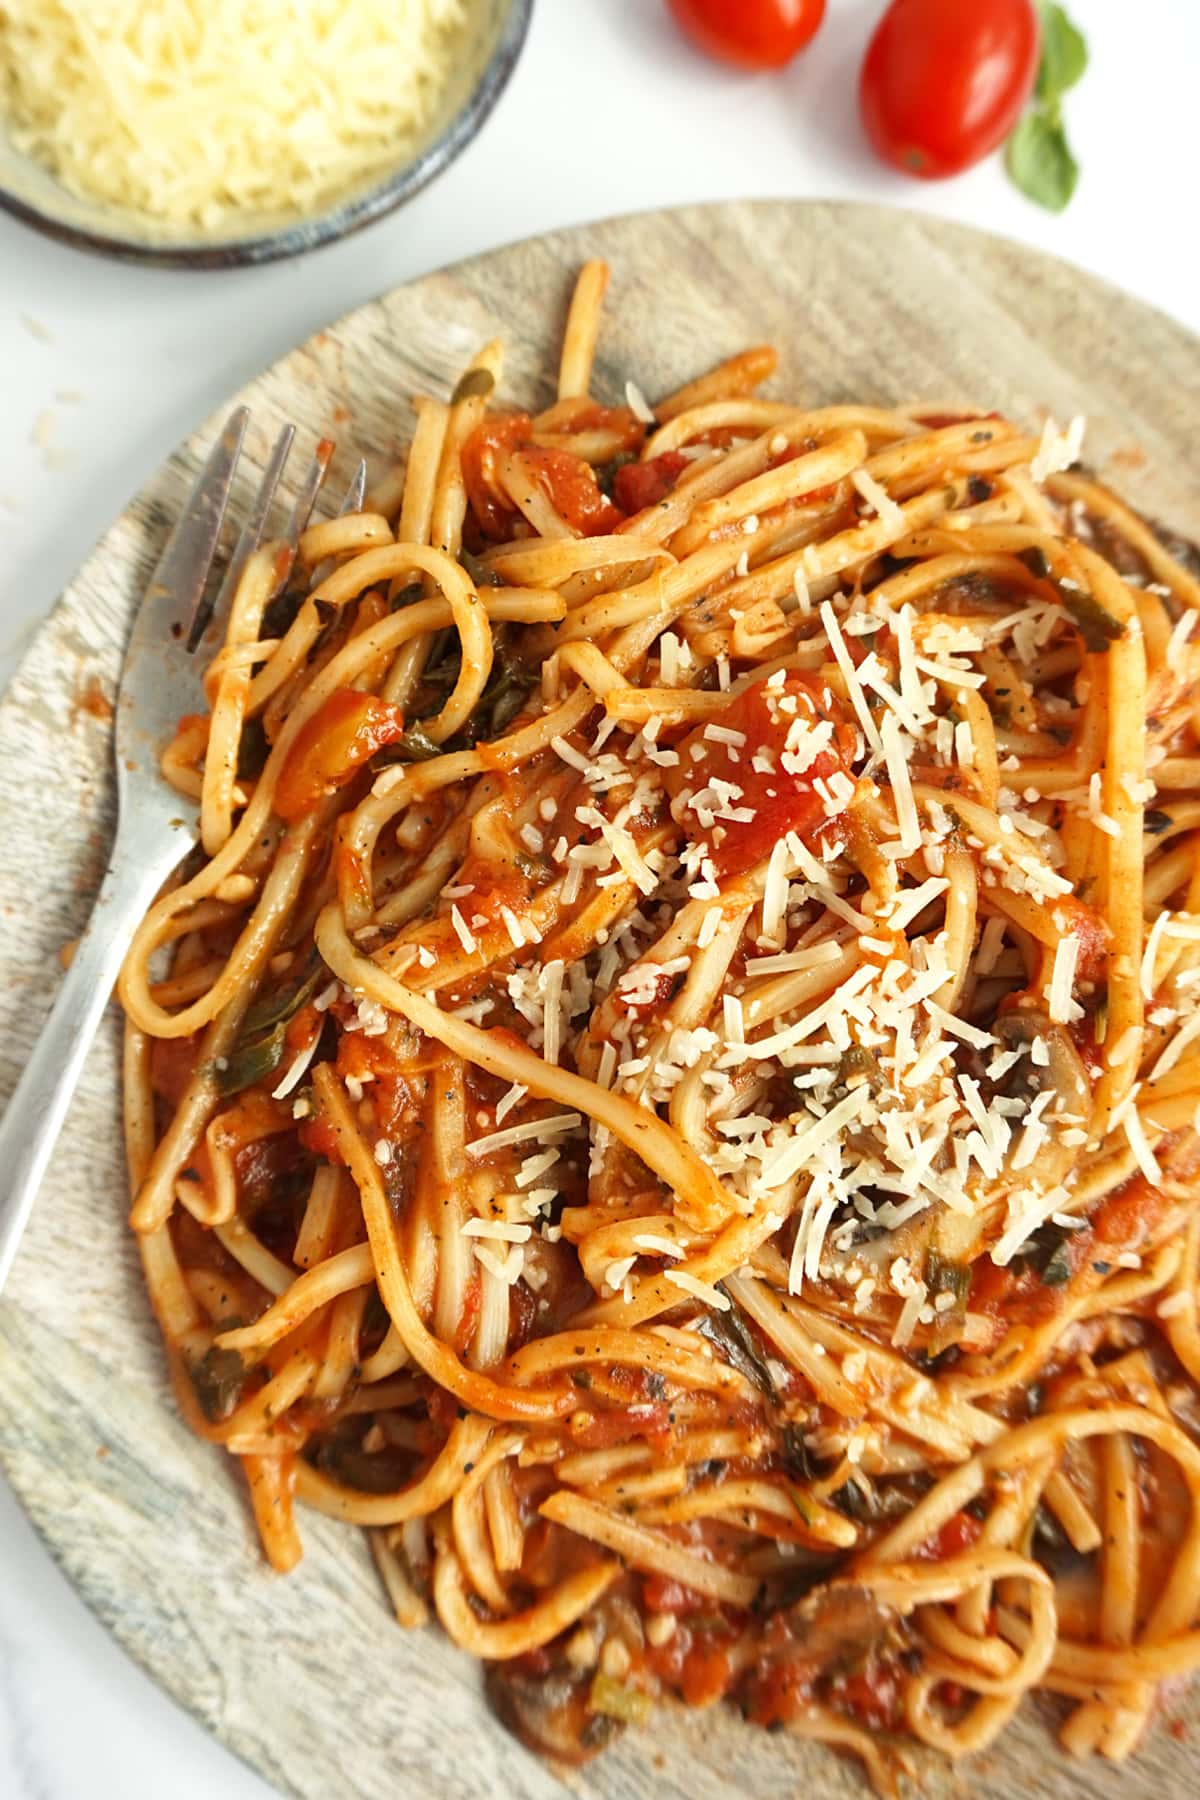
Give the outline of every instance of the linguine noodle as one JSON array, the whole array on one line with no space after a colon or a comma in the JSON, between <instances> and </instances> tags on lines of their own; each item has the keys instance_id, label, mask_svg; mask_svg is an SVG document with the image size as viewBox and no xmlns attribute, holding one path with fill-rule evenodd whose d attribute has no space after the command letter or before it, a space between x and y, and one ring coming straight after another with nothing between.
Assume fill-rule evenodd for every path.
<instances>
[{"instance_id":1,"label":"linguine noodle","mask_svg":"<svg viewBox=\"0 0 1200 1800\"><path fill-rule=\"evenodd\" d=\"M536 1748L579 1761L664 1698L735 1699L750 1719L857 1752L878 1787L892 1784L906 1736L956 1757L987 1746L1034 1689L1066 1696L1065 1749L1122 1759L1147 1728L1160 1684L1200 1664L1200 1227L1195 1180L1200 1154L1200 670L1192 640L1200 590L1189 556L1076 467L1081 426L1029 435L999 416L760 400L774 354L753 349L651 406L631 383L622 407L590 398L606 267L588 265L570 304L555 401L534 415L497 406L502 347L486 345L447 404L421 396L406 465L382 477L358 514L309 528L282 592L274 545L249 560L207 680L210 715L182 721L163 771L200 809L202 847L146 915L122 978L132 1220L185 1416L240 1461L269 1562L294 1567L303 1505L368 1529L387 1598L406 1627L435 1614L452 1640L484 1661L500 1712Z\"/></svg>"}]
</instances>

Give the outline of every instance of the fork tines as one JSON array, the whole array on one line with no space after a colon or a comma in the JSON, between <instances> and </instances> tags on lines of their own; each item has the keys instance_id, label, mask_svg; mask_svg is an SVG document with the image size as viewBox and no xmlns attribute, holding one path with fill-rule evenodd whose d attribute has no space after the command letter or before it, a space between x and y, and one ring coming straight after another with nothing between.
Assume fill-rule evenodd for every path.
<instances>
[{"instance_id":1,"label":"fork tines","mask_svg":"<svg viewBox=\"0 0 1200 1800\"><path fill-rule=\"evenodd\" d=\"M283 428L276 440L258 486L252 506L241 531L221 583L211 598L200 594L187 638L187 651L194 651L213 618L228 608L247 561L263 540L272 503L289 457L296 431L291 423ZM283 537L272 598L286 586L297 553L300 537L308 524L336 446L330 439L320 440L292 508ZM360 509L365 491L366 460L359 464L339 511L339 515ZM222 443L228 439L235 420L241 417L244 426L245 409L239 409L223 434ZM235 450L227 473L230 480L238 456Z\"/></svg>"}]
</instances>

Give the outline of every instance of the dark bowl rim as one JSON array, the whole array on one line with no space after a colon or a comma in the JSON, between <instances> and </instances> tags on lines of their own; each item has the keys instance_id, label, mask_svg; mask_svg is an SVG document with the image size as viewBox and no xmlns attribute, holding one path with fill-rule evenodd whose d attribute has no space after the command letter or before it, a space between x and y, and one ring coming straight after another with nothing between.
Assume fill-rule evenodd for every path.
<instances>
[{"instance_id":1,"label":"dark bowl rim","mask_svg":"<svg viewBox=\"0 0 1200 1800\"><path fill-rule=\"evenodd\" d=\"M508 9L492 51L473 91L442 131L412 162L352 199L335 206L309 223L301 221L241 240L155 244L64 223L23 200L0 183L0 209L58 243L128 264L177 269L218 269L254 267L300 255L349 237L389 214L433 181L477 136L509 82L527 40L535 0L508 0Z\"/></svg>"}]
</instances>

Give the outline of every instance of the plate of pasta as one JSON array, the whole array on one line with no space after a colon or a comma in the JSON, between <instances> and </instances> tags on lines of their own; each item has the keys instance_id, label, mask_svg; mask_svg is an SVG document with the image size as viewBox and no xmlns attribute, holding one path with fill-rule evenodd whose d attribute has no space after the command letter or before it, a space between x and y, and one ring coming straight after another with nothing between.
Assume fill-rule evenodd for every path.
<instances>
[{"instance_id":1,"label":"plate of pasta","mask_svg":"<svg viewBox=\"0 0 1200 1800\"><path fill-rule=\"evenodd\" d=\"M947 1791L1148 1795L1185 1782L1200 1619L1200 516L1188 460L1200 403L1200 358L1182 328L1072 269L959 228L868 208L770 203L648 214L522 244L427 278L352 314L247 388L263 450L285 415L371 462L360 509L309 527L289 570L270 546L249 559L206 653L208 714L185 716L162 762L202 838L144 920L0 1317L3 1465L72 1581L149 1672L285 1792L465 1795L698 1795ZM0 708L5 906L27 922L3 955L10 1064L36 1027L52 961L95 878L111 796L102 697L165 524L209 438L202 429L134 502L74 580ZM31 762L45 802L28 822Z\"/></svg>"}]
</instances>

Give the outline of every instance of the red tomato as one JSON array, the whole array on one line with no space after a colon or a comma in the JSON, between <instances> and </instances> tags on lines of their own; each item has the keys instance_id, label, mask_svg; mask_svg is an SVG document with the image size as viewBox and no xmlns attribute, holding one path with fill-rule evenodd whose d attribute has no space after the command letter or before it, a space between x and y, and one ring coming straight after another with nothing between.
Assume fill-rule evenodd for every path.
<instances>
[{"instance_id":1,"label":"red tomato","mask_svg":"<svg viewBox=\"0 0 1200 1800\"><path fill-rule=\"evenodd\" d=\"M346 1160L337 1134L330 1122L320 1114L314 1114L304 1119L299 1125L297 1134L300 1142L306 1150L332 1164L345 1165Z\"/></svg>"},{"instance_id":2,"label":"red tomato","mask_svg":"<svg viewBox=\"0 0 1200 1800\"><path fill-rule=\"evenodd\" d=\"M982 1523L971 1514L961 1510L951 1516L929 1540L917 1550L916 1557L921 1560L945 1560L961 1554L977 1542L982 1529Z\"/></svg>"},{"instance_id":3,"label":"red tomato","mask_svg":"<svg viewBox=\"0 0 1200 1800\"><path fill-rule=\"evenodd\" d=\"M706 53L738 67L757 70L781 67L790 61L815 36L824 16L825 0L667 0L672 13L683 32Z\"/></svg>"},{"instance_id":4,"label":"red tomato","mask_svg":"<svg viewBox=\"0 0 1200 1800\"><path fill-rule=\"evenodd\" d=\"M698 1643L689 1652L684 1660L681 1673L683 1696L689 1706L705 1707L723 1698L732 1682L734 1671L729 1654L725 1649Z\"/></svg>"},{"instance_id":5,"label":"red tomato","mask_svg":"<svg viewBox=\"0 0 1200 1800\"><path fill-rule=\"evenodd\" d=\"M1166 1195L1148 1185L1144 1177L1136 1176L1123 1187L1110 1194L1097 1210L1093 1221L1097 1246L1115 1246L1122 1250L1139 1251L1159 1224L1170 1203Z\"/></svg>"},{"instance_id":6,"label":"red tomato","mask_svg":"<svg viewBox=\"0 0 1200 1800\"><path fill-rule=\"evenodd\" d=\"M585 537L614 531L623 521L623 514L601 493L590 465L575 453L530 443L532 422L528 413L494 414L485 419L464 443L461 454L464 482L473 512L483 537L498 542L510 538L517 515L499 481L500 466L510 453L520 449L533 476L564 520ZM616 412L602 416L601 423L610 423Z\"/></svg>"},{"instance_id":7,"label":"red tomato","mask_svg":"<svg viewBox=\"0 0 1200 1800\"><path fill-rule=\"evenodd\" d=\"M688 1613L700 1610L705 1603L693 1590L668 1577L656 1574L643 1577L643 1599L647 1610L655 1612Z\"/></svg>"},{"instance_id":8,"label":"red tomato","mask_svg":"<svg viewBox=\"0 0 1200 1800\"><path fill-rule=\"evenodd\" d=\"M743 736L741 745L708 739L702 725L679 746L680 764L666 772L666 783L674 796L686 791L694 796L685 815L691 829L710 838L711 857L718 879L739 874L768 857L776 841L792 830L804 835L825 823L825 805L813 782L848 772L855 738L834 695L811 677L791 674L780 687L768 687L766 680L754 683L727 705L714 722ZM794 725L819 728L825 719L833 723L832 741L800 772L786 766L795 754L787 749ZM714 781L732 786L737 813L750 813L749 818L717 819L710 832L699 809Z\"/></svg>"},{"instance_id":9,"label":"red tomato","mask_svg":"<svg viewBox=\"0 0 1200 1800\"><path fill-rule=\"evenodd\" d=\"M984 1255L974 1260L968 1302L970 1312L981 1314L1001 1324L1019 1323L1025 1325L1051 1315L1058 1303L1058 1289L1045 1287L1035 1271L1023 1267L1018 1269L994 1264L990 1256Z\"/></svg>"},{"instance_id":10,"label":"red tomato","mask_svg":"<svg viewBox=\"0 0 1200 1800\"><path fill-rule=\"evenodd\" d=\"M880 157L903 172L937 179L960 172L991 152L1009 135L1033 89L1040 53L1040 28L1033 0L892 0L870 43L860 74L860 113L868 137Z\"/></svg>"},{"instance_id":11,"label":"red tomato","mask_svg":"<svg viewBox=\"0 0 1200 1800\"><path fill-rule=\"evenodd\" d=\"M613 479L613 494L616 504L626 513L631 515L658 504L670 490L689 460L679 451L669 451L644 462L635 462L621 466Z\"/></svg>"},{"instance_id":12,"label":"red tomato","mask_svg":"<svg viewBox=\"0 0 1200 1800\"><path fill-rule=\"evenodd\" d=\"M404 732L404 719L400 708L375 696L348 689L335 690L299 732L287 756L277 784L273 803L277 816L294 823L350 779L359 767L382 747L397 740Z\"/></svg>"},{"instance_id":13,"label":"red tomato","mask_svg":"<svg viewBox=\"0 0 1200 1800\"><path fill-rule=\"evenodd\" d=\"M585 537L611 533L623 522L624 515L600 490L591 467L584 459L570 452L531 444L523 449L524 460L562 518Z\"/></svg>"},{"instance_id":14,"label":"red tomato","mask_svg":"<svg viewBox=\"0 0 1200 1800\"><path fill-rule=\"evenodd\" d=\"M464 442L461 452L461 468L469 502L483 536L497 542L505 540L509 535L513 516L511 507L498 483L498 468L505 456L528 441L533 424L528 413L492 414L485 418Z\"/></svg>"},{"instance_id":15,"label":"red tomato","mask_svg":"<svg viewBox=\"0 0 1200 1800\"><path fill-rule=\"evenodd\" d=\"M873 1658L863 1670L837 1678L833 1685L833 1692L839 1704L874 1731L894 1730L898 1723L900 1685L895 1671Z\"/></svg>"}]
</instances>

